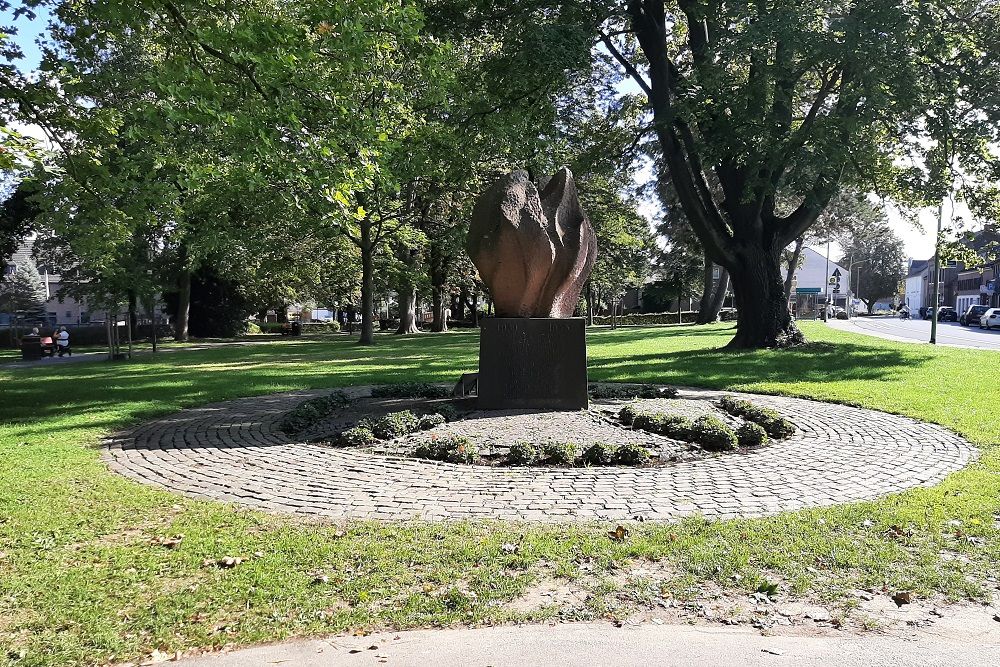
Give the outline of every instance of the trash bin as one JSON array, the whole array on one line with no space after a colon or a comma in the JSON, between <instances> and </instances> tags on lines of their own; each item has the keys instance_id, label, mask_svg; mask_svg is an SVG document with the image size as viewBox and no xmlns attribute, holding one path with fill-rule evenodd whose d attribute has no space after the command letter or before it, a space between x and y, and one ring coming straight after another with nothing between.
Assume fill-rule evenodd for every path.
<instances>
[{"instance_id":1,"label":"trash bin","mask_svg":"<svg viewBox=\"0 0 1000 667\"><path fill-rule=\"evenodd\" d=\"M302 331L302 327L301 322L297 321L293 321L291 324L291 335L296 336L301 335Z\"/></svg>"},{"instance_id":2,"label":"trash bin","mask_svg":"<svg viewBox=\"0 0 1000 667\"><path fill-rule=\"evenodd\" d=\"M21 352L22 360L29 361L40 360L42 356L41 336L27 335L21 338Z\"/></svg>"}]
</instances>

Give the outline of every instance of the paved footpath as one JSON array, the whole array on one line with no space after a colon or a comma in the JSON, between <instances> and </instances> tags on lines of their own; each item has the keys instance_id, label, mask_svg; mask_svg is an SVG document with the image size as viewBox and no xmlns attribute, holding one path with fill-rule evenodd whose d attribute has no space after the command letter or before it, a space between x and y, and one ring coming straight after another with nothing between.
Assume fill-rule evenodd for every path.
<instances>
[{"instance_id":1,"label":"paved footpath","mask_svg":"<svg viewBox=\"0 0 1000 667\"><path fill-rule=\"evenodd\" d=\"M322 391L306 391L243 399L186 410L148 423L109 439L102 454L110 469L138 481L195 497L238 503L264 510L339 518L392 520L499 519L541 521L641 519L664 521L698 513L711 518L762 516L785 511L872 499L918 486L931 486L970 462L977 451L959 436L943 428L899 416L840 405L783 397L745 395L756 403L776 409L800 427L796 435L757 450L650 468L537 468L469 466L382 455L312 443L293 442L275 426L284 412ZM680 398L712 401L723 394L704 390L681 390ZM356 395L367 395L369 388L354 388Z\"/></svg>"},{"instance_id":2,"label":"paved footpath","mask_svg":"<svg viewBox=\"0 0 1000 667\"><path fill-rule=\"evenodd\" d=\"M620 628L604 623L493 627L471 630L429 630L300 641L179 660L180 667L260 667L285 664L300 667L426 667L646 667L651 665L714 667L795 667L808 666L867 667L897 666L928 667L996 667L1000 653L1000 624L981 613L977 622L950 629L939 628L893 635L837 633L820 636L764 636L749 629L717 626L665 625L647 624Z\"/></svg>"},{"instance_id":3,"label":"paved footpath","mask_svg":"<svg viewBox=\"0 0 1000 667\"><path fill-rule=\"evenodd\" d=\"M900 342L915 343L928 343L930 335L931 321L917 319L901 320L896 317L881 317L856 317L849 320L831 320L827 323L832 327L848 332L857 333ZM981 330L977 327L965 327L953 322L938 322L937 344L948 347L1000 350L1000 330Z\"/></svg>"}]
</instances>

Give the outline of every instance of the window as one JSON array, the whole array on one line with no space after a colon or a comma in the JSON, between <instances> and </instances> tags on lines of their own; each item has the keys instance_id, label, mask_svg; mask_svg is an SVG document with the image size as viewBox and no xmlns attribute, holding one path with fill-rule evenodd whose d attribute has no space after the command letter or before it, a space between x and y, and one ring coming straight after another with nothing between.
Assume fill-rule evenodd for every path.
<instances>
[{"instance_id":1,"label":"window","mask_svg":"<svg viewBox=\"0 0 1000 667\"><path fill-rule=\"evenodd\" d=\"M7 275L12 275L16 273L17 268L15 264L6 264L4 274Z\"/></svg>"},{"instance_id":2,"label":"window","mask_svg":"<svg viewBox=\"0 0 1000 667\"><path fill-rule=\"evenodd\" d=\"M65 317L68 318L72 318L73 316L73 315L72 311L67 311L69 310L65 311Z\"/></svg>"}]
</instances>

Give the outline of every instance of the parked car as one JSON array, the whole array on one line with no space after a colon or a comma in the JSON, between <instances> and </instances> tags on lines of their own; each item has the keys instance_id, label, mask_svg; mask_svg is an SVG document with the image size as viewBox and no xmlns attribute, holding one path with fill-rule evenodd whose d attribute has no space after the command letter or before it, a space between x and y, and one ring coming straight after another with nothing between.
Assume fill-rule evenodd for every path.
<instances>
[{"instance_id":1,"label":"parked car","mask_svg":"<svg viewBox=\"0 0 1000 667\"><path fill-rule=\"evenodd\" d=\"M959 323L963 326L971 326L974 324L978 325L981 317L989 308L989 306L977 305L972 305L959 317Z\"/></svg>"},{"instance_id":2,"label":"parked car","mask_svg":"<svg viewBox=\"0 0 1000 667\"><path fill-rule=\"evenodd\" d=\"M980 328L986 328L988 331L994 327L1000 327L1000 308L990 308L980 317Z\"/></svg>"},{"instance_id":3,"label":"parked car","mask_svg":"<svg viewBox=\"0 0 1000 667\"><path fill-rule=\"evenodd\" d=\"M957 322L959 318L957 311L952 307L945 306L938 309L937 314L938 321L944 321Z\"/></svg>"}]
</instances>

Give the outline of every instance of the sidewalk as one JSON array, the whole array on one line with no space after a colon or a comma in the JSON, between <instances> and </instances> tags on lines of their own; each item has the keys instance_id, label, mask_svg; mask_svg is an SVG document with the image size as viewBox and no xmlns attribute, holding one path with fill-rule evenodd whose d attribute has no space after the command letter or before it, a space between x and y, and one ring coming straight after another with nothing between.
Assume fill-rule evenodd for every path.
<instances>
[{"instance_id":1,"label":"sidewalk","mask_svg":"<svg viewBox=\"0 0 1000 667\"><path fill-rule=\"evenodd\" d=\"M473 667L636 667L652 665L684 665L712 667L835 665L839 667L906 666L974 667L998 664L1000 653L1000 624L982 613L974 623L956 619L956 623L894 635L813 630L814 635L762 636L759 631L741 627L646 624L619 628L607 623L510 626L476 629L425 630L299 641L180 660L177 664L187 667L252 667L285 664L297 667L373 667L390 666Z\"/></svg>"}]
</instances>

